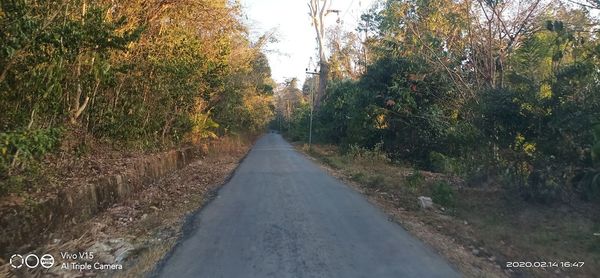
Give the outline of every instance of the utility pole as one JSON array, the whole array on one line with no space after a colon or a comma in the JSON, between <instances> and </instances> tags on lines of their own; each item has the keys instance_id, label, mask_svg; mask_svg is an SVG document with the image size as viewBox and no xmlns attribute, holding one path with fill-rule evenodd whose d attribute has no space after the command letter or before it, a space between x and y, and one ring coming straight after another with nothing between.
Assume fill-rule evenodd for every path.
<instances>
[{"instance_id":1,"label":"utility pole","mask_svg":"<svg viewBox=\"0 0 600 278\"><path fill-rule=\"evenodd\" d=\"M309 142L308 140L309 150L310 150L312 146L312 134L313 118L314 104L314 100L315 84L318 82L319 72L316 72L316 70L313 72L308 71L308 67L306 70L306 74L313 75L313 82L312 82L310 91L311 93L310 111L309 132Z\"/></svg>"},{"instance_id":2,"label":"utility pole","mask_svg":"<svg viewBox=\"0 0 600 278\"><path fill-rule=\"evenodd\" d=\"M286 107L288 118L288 133L291 129L291 113L292 115L291 110L291 106L290 101L291 100L287 99L287 109Z\"/></svg>"}]
</instances>

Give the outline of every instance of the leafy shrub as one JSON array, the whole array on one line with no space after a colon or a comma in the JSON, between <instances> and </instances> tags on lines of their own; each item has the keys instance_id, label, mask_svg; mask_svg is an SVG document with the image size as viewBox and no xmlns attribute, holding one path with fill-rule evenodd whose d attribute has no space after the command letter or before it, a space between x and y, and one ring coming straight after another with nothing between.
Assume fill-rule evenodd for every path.
<instances>
[{"instance_id":1,"label":"leafy shrub","mask_svg":"<svg viewBox=\"0 0 600 278\"><path fill-rule=\"evenodd\" d=\"M50 129L39 129L14 132L0 133L0 176L4 176L12 167L18 164L23 164L33 159L38 159L55 148L58 144L63 130L59 128L52 128Z\"/></svg>"},{"instance_id":2,"label":"leafy shrub","mask_svg":"<svg viewBox=\"0 0 600 278\"><path fill-rule=\"evenodd\" d=\"M363 148L357 144L352 144L351 146L350 144L347 154L347 156L349 156L353 158L362 156L362 155L364 148Z\"/></svg>"},{"instance_id":3,"label":"leafy shrub","mask_svg":"<svg viewBox=\"0 0 600 278\"><path fill-rule=\"evenodd\" d=\"M379 175L375 175L370 177L367 183L368 186L372 188L379 187L383 186L384 180L383 176Z\"/></svg>"},{"instance_id":4,"label":"leafy shrub","mask_svg":"<svg viewBox=\"0 0 600 278\"><path fill-rule=\"evenodd\" d=\"M351 173L350 177L352 180L360 183L364 182L365 178L365 177L364 173L361 172Z\"/></svg>"},{"instance_id":5,"label":"leafy shrub","mask_svg":"<svg viewBox=\"0 0 600 278\"><path fill-rule=\"evenodd\" d=\"M370 188L375 188L380 187L384 185L384 178L383 176L378 174L372 175L365 175L365 173L361 172L354 172L356 173L351 173L350 178L352 180L360 184L361 184Z\"/></svg>"},{"instance_id":6,"label":"leafy shrub","mask_svg":"<svg viewBox=\"0 0 600 278\"><path fill-rule=\"evenodd\" d=\"M447 182L443 181L439 181L434 184L432 194L432 198L433 202L442 206L447 207L453 207L455 204L455 191Z\"/></svg>"},{"instance_id":7,"label":"leafy shrub","mask_svg":"<svg viewBox=\"0 0 600 278\"><path fill-rule=\"evenodd\" d=\"M353 159L364 160L372 163L377 161L386 162L390 162L390 160L387 156L383 149L383 142L378 143L371 149L359 146L358 144L354 144L350 145L348 150L346 156Z\"/></svg>"},{"instance_id":8,"label":"leafy shrub","mask_svg":"<svg viewBox=\"0 0 600 278\"><path fill-rule=\"evenodd\" d=\"M418 170L414 170L413 173L406 178L406 186L411 192L415 192L420 188L421 188L423 184L425 181L425 179L422 174Z\"/></svg>"},{"instance_id":9,"label":"leafy shrub","mask_svg":"<svg viewBox=\"0 0 600 278\"><path fill-rule=\"evenodd\" d=\"M333 168L338 169L343 168L344 166L344 162L336 157L322 156L321 158L323 162Z\"/></svg>"},{"instance_id":10,"label":"leafy shrub","mask_svg":"<svg viewBox=\"0 0 600 278\"><path fill-rule=\"evenodd\" d=\"M460 173L462 167L457 159L449 157L443 154L438 152L432 151L429 155L429 168L433 171L441 173Z\"/></svg>"},{"instance_id":11,"label":"leafy shrub","mask_svg":"<svg viewBox=\"0 0 600 278\"><path fill-rule=\"evenodd\" d=\"M564 188L560 186L561 182L555 174L553 174L559 170L553 171L546 169L534 170L528 176L527 181L520 186L519 189L524 199L544 203L549 203L559 199Z\"/></svg>"}]
</instances>

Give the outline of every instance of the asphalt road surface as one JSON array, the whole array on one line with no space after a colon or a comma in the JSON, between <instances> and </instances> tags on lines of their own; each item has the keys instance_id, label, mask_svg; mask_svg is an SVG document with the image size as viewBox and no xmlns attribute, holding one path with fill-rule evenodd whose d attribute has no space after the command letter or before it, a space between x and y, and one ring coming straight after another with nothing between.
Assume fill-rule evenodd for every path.
<instances>
[{"instance_id":1,"label":"asphalt road surface","mask_svg":"<svg viewBox=\"0 0 600 278\"><path fill-rule=\"evenodd\" d=\"M390 222L385 214L371 204L360 194L325 172L317 165L296 151L279 134L271 133L261 138L238 168L232 178L219 192L218 196L191 219L192 231L185 236L157 271L157 276L168 277L374 277L460 277L459 273L431 249L413 237L397 224Z\"/></svg>"}]
</instances>

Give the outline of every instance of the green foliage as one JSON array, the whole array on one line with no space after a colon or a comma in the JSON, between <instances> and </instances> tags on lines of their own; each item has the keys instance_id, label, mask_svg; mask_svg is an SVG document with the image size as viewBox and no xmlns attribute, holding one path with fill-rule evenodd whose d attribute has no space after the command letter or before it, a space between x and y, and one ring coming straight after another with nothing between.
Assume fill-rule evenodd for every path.
<instances>
[{"instance_id":1,"label":"green foliage","mask_svg":"<svg viewBox=\"0 0 600 278\"><path fill-rule=\"evenodd\" d=\"M301 140L308 141L308 136L310 121L310 109L309 105L305 104L301 104L294 112L291 119L287 121L287 126L289 127L287 131L291 139L297 141Z\"/></svg>"},{"instance_id":2,"label":"green foliage","mask_svg":"<svg viewBox=\"0 0 600 278\"><path fill-rule=\"evenodd\" d=\"M336 157L323 156L322 158L323 162L332 167L336 169L343 169L344 167L345 162L343 160ZM358 175L360 176L357 176L358 179L362 179L364 176Z\"/></svg>"},{"instance_id":3,"label":"green foliage","mask_svg":"<svg viewBox=\"0 0 600 278\"><path fill-rule=\"evenodd\" d=\"M444 207L455 207L455 195L456 195L454 190L447 182L443 181L438 181L433 185L432 194L432 198L433 202L440 205Z\"/></svg>"},{"instance_id":4,"label":"green foliage","mask_svg":"<svg viewBox=\"0 0 600 278\"><path fill-rule=\"evenodd\" d=\"M346 156L352 159L357 160L361 160L366 161L371 163L380 162L391 162L388 158L386 153L382 149L384 143L380 142L375 145L372 149L368 149L360 146L356 144L350 145L347 151Z\"/></svg>"},{"instance_id":5,"label":"green foliage","mask_svg":"<svg viewBox=\"0 0 600 278\"><path fill-rule=\"evenodd\" d=\"M365 179L365 175L364 173L359 171L359 172L352 173L350 176L350 178L354 181L361 183L363 183Z\"/></svg>"},{"instance_id":6,"label":"green foliage","mask_svg":"<svg viewBox=\"0 0 600 278\"><path fill-rule=\"evenodd\" d=\"M0 165L3 175L18 166L26 166L28 160L39 159L61 141L52 131L64 126L85 131L94 136L127 146L161 148L185 142L196 142L228 133L261 132L274 114L271 102L273 83L267 59L261 50L265 42L261 39L255 43L251 42L241 21L239 6L235 2L220 0L178 1L171 3L149 3L145 1L103 1L62 0L56 1L13 0L0 2L0 112L0 132L5 150ZM75 152L80 155L86 149L78 147ZM149 5L158 7L149 9Z\"/></svg>"},{"instance_id":7,"label":"green foliage","mask_svg":"<svg viewBox=\"0 0 600 278\"><path fill-rule=\"evenodd\" d=\"M358 105L357 100L357 96L361 93L355 81L346 80L344 81L331 82L328 86L327 96L322 105L319 109L315 116L316 119L314 129L320 140L327 142L337 143L335 144L345 143L348 145L364 140L361 138L356 138L348 139L352 136L360 136L370 133L366 131L357 134L352 132L361 127L365 120L364 115L358 110L352 109Z\"/></svg>"},{"instance_id":8,"label":"green foliage","mask_svg":"<svg viewBox=\"0 0 600 278\"><path fill-rule=\"evenodd\" d=\"M24 165L32 160L41 158L45 154L55 149L61 139L62 129L58 128L54 128L50 129L42 129L19 131L4 133L0 133L0 177L6 177L9 170L13 168L17 165Z\"/></svg>"},{"instance_id":9,"label":"green foliage","mask_svg":"<svg viewBox=\"0 0 600 278\"><path fill-rule=\"evenodd\" d=\"M0 16L0 36L2 43L0 54L0 67L2 71L0 78L0 91L3 96L0 100L0 109L5 112L0 117L2 130L16 130L25 126L30 120L28 116L35 110L40 117L45 116L53 120L50 124L58 125L61 118L76 118L77 111L83 103L83 92L97 93L100 88L114 72L109 61L110 52L124 50L128 44L139 37L141 28L123 32L124 19L112 20L105 20L106 10L97 5L92 5L83 10L78 2L70 4L65 1L57 1L45 4L37 1L2 1Z\"/></svg>"},{"instance_id":10,"label":"green foliage","mask_svg":"<svg viewBox=\"0 0 600 278\"><path fill-rule=\"evenodd\" d=\"M425 163L428 153L427 149L438 149L444 141L444 130L448 125L446 113L440 104L444 101L440 93L450 89L437 81L438 76L432 75L427 82L418 80L415 76L424 74L425 69L421 67L417 61L401 57L385 57L370 66L366 74L357 81L344 81L334 82L330 85L325 99L316 116L317 121L315 128L317 136L322 140L347 146L358 145L371 149L382 142L381 149L386 151L393 159L406 158Z\"/></svg>"},{"instance_id":11,"label":"green foliage","mask_svg":"<svg viewBox=\"0 0 600 278\"><path fill-rule=\"evenodd\" d=\"M405 185L410 191L415 192L416 192L421 189L424 184L425 180L424 176L422 175L420 171L415 169L409 176L407 176L405 181Z\"/></svg>"},{"instance_id":12,"label":"green foliage","mask_svg":"<svg viewBox=\"0 0 600 278\"><path fill-rule=\"evenodd\" d=\"M367 187L374 189L379 188L385 185L385 181L383 176L378 174L366 174L362 172L351 173L350 177L352 180Z\"/></svg>"},{"instance_id":13,"label":"green foliage","mask_svg":"<svg viewBox=\"0 0 600 278\"><path fill-rule=\"evenodd\" d=\"M444 173L452 173L457 172L455 165L455 161L451 158L450 158L443 154L433 151L429 153L429 165L432 170L437 172Z\"/></svg>"},{"instance_id":14,"label":"green foliage","mask_svg":"<svg viewBox=\"0 0 600 278\"><path fill-rule=\"evenodd\" d=\"M213 19L224 24L219 26L197 17L197 13L206 13L205 7L200 12L195 3L179 3L159 14L151 14L163 18L140 26L130 22L145 22L149 12L142 4L135 2L129 7L111 4L111 10L102 1L90 4L84 1L66 0L44 3L34 0L2 1L0 16L0 37L3 41L0 53L0 65L4 69L0 78L0 108L7 113L1 114L2 130L16 130L29 123L31 111L35 111L38 118L48 118L50 126L59 125L65 120L84 125L95 135L124 141L149 140L160 141L166 144L185 140L195 131L192 137L208 137L217 130L216 117L226 131L258 131L268 122L272 109L267 101L272 85L269 66L259 47L253 48L235 18L238 12L235 6L222 1L211 2L209 7L215 11ZM232 47L245 50L243 56L230 57ZM203 29L212 36L201 38L196 32ZM156 26L167 17L171 24ZM231 122L239 123L237 127L229 128ZM219 32L211 33L210 28L219 28ZM204 119L208 114L214 119ZM195 24L180 24L191 21ZM176 10L187 10L183 14ZM226 115L236 115L233 119Z\"/></svg>"},{"instance_id":15,"label":"green foliage","mask_svg":"<svg viewBox=\"0 0 600 278\"><path fill-rule=\"evenodd\" d=\"M560 185L564 180L555 174L560 169L555 169L555 171L534 169L533 171L524 171L517 173L511 181L513 182L521 177L527 177L527 180L520 185L518 189L526 200L531 200L543 203L550 203L553 201L559 200L565 188L561 187Z\"/></svg>"},{"instance_id":16,"label":"green foliage","mask_svg":"<svg viewBox=\"0 0 600 278\"><path fill-rule=\"evenodd\" d=\"M574 181L579 188L581 192L584 199L589 200L600 201L600 156L600 125L596 124L593 129L594 143L591 148L591 155L593 167L589 167L583 170L575 176Z\"/></svg>"},{"instance_id":17,"label":"green foliage","mask_svg":"<svg viewBox=\"0 0 600 278\"><path fill-rule=\"evenodd\" d=\"M501 183L505 189L528 200L545 203L568 199L576 192L586 199L595 201L598 189L598 168L600 153L600 128L595 126L600 118L599 40L594 34L597 23L587 11L578 8L552 5L534 12L536 20L525 26L517 37L489 35L507 28L494 21L485 24L473 19L479 17L471 10L492 9L492 6L471 7L470 2L436 0L432 1L387 1L363 16L360 29L369 35L365 42L367 57L355 57L366 65L364 72L353 80L343 79L343 74L332 72L335 77L315 114L314 137L325 143L338 144L354 156L361 157L363 150L371 150L377 145L393 161L407 160L419 167L462 176L473 186ZM340 68L340 57L349 53L341 50L338 44L331 48L334 67ZM306 130L307 125L290 125L288 132L300 134L294 127ZM517 2L506 1L506 9L516 8ZM306 119L305 111L298 110L300 119ZM501 24L520 24L507 19ZM305 88L315 82L308 79Z\"/></svg>"}]
</instances>

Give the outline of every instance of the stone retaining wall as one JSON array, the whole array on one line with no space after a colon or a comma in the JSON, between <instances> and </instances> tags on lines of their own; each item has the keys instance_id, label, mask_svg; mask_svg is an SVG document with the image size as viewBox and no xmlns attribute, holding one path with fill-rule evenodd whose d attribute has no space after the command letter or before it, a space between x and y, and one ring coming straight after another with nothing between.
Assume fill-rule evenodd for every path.
<instances>
[{"instance_id":1,"label":"stone retaining wall","mask_svg":"<svg viewBox=\"0 0 600 278\"><path fill-rule=\"evenodd\" d=\"M28 249L36 246L28 246L24 244L38 244L46 241L53 231L60 227L64 227L85 221L132 194L153 183L170 172L182 168L198 157L202 149L190 147L180 150L175 150L143 158L121 173L109 176L100 177L90 184L86 184L60 191L57 195L41 203L33 205L29 204L18 207L0 216L0 254L5 255L9 251L23 248Z\"/></svg>"}]
</instances>

